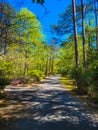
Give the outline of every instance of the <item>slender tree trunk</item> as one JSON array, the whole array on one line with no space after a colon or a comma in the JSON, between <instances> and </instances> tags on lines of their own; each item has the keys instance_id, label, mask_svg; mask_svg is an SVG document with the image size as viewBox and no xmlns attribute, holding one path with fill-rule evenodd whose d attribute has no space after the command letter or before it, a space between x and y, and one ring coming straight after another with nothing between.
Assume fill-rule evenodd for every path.
<instances>
[{"instance_id":1,"label":"slender tree trunk","mask_svg":"<svg viewBox=\"0 0 98 130\"><path fill-rule=\"evenodd\" d=\"M91 45L91 38L89 34L88 39L88 46L90 49ZM89 26L91 26L90 20L89 22Z\"/></svg>"},{"instance_id":2,"label":"slender tree trunk","mask_svg":"<svg viewBox=\"0 0 98 130\"><path fill-rule=\"evenodd\" d=\"M52 59L50 55L49 62L49 74L51 74L51 65Z\"/></svg>"},{"instance_id":3,"label":"slender tree trunk","mask_svg":"<svg viewBox=\"0 0 98 130\"><path fill-rule=\"evenodd\" d=\"M2 45L1 49L2 47L2 55L6 55L7 42L7 32L6 30L3 38L2 39L1 47Z\"/></svg>"},{"instance_id":4,"label":"slender tree trunk","mask_svg":"<svg viewBox=\"0 0 98 130\"><path fill-rule=\"evenodd\" d=\"M95 6L95 15L96 27L96 48L98 52L98 1L95 0L94 2Z\"/></svg>"},{"instance_id":5,"label":"slender tree trunk","mask_svg":"<svg viewBox=\"0 0 98 130\"><path fill-rule=\"evenodd\" d=\"M28 58L27 54L28 54L27 50L25 50L25 57L24 70L24 75L26 76L28 71L28 67L27 58Z\"/></svg>"},{"instance_id":6,"label":"slender tree trunk","mask_svg":"<svg viewBox=\"0 0 98 130\"><path fill-rule=\"evenodd\" d=\"M24 74L26 77L28 70L28 66L26 61L25 60L24 70Z\"/></svg>"},{"instance_id":7,"label":"slender tree trunk","mask_svg":"<svg viewBox=\"0 0 98 130\"><path fill-rule=\"evenodd\" d=\"M45 73L46 76L48 76L48 58L47 56L46 62Z\"/></svg>"},{"instance_id":8,"label":"slender tree trunk","mask_svg":"<svg viewBox=\"0 0 98 130\"><path fill-rule=\"evenodd\" d=\"M85 33L85 16L84 18L85 7L83 1L84 0L81 0L81 6L82 20L82 32L83 46L83 64L84 68L87 68L87 61L86 50L86 46Z\"/></svg>"},{"instance_id":9,"label":"slender tree trunk","mask_svg":"<svg viewBox=\"0 0 98 130\"><path fill-rule=\"evenodd\" d=\"M74 0L72 0L72 4L73 12L73 22L74 28L74 32L75 46L75 57L76 67L78 67L79 63L79 59L78 48L78 44L77 35L77 31L76 18L76 1Z\"/></svg>"},{"instance_id":10,"label":"slender tree trunk","mask_svg":"<svg viewBox=\"0 0 98 130\"><path fill-rule=\"evenodd\" d=\"M6 54L6 47L5 43L2 43L2 56Z\"/></svg>"},{"instance_id":11,"label":"slender tree trunk","mask_svg":"<svg viewBox=\"0 0 98 130\"><path fill-rule=\"evenodd\" d=\"M88 43L89 49L91 46L91 39L92 38L88 37Z\"/></svg>"},{"instance_id":12,"label":"slender tree trunk","mask_svg":"<svg viewBox=\"0 0 98 130\"><path fill-rule=\"evenodd\" d=\"M0 41L1 51L2 55L5 55L6 53L5 49L6 51L6 42L5 44L6 39L6 35L5 30L3 26L3 19L2 21L3 17L4 8L3 4L4 0L1 0L0 7L0 15L1 13L0 18L0 25L1 23L0 32Z\"/></svg>"},{"instance_id":13,"label":"slender tree trunk","mask_svg":"<svg viewBox=\"0 0 98 130\"><path fill-rule=\"evenodd\" d=\"M52 56L51 67L51 73L53 76L54 72L54 56Z\"/></svg>"}]
</instances>

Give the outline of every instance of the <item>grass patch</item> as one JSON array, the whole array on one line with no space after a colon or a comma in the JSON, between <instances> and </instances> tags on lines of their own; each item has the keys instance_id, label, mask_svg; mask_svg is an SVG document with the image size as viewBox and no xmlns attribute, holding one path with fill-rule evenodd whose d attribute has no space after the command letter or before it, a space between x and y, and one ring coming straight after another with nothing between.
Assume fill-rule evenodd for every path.
<instances>
[{"instance_id":1,"label":"grass patch","mask_svg":"<svg viewBox=\"0 0 98 130\"><path fill-rule=\"evenodd\" d=\"M70 79L67 77L61 77L60 80L63 85L70 90L73 90L77 88L76 84L75 86L75 81Z\"/></svg>"}]
</instances>

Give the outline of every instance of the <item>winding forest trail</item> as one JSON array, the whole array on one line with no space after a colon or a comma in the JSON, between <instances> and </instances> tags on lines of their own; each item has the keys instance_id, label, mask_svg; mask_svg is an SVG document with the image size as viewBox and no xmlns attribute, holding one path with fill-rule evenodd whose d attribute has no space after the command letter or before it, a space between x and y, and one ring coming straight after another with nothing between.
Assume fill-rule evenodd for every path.
<instances>
[{"instance_id":1,"label":"winding forest trail","mask_svg":"<svg viewBox=\"0 0 98 130\"><path fill-rule=\"evenodd\" d=\"M7 87L6 90L7 91L12 94L12 97L7 101L6 102L4 106L0 107L0 115L3 119L5 118L8 120L4 120L4 124L0 124L0 130L98 130L98 117L95 116L93 112L83 107L83 102L78 99L71 96L67 93L65 88L61 85L59 80L60 76L56 76L54 77L48 77L41 83L36 87L23 87L25 88L19 87Z\"/></svg>"}]
</instances>

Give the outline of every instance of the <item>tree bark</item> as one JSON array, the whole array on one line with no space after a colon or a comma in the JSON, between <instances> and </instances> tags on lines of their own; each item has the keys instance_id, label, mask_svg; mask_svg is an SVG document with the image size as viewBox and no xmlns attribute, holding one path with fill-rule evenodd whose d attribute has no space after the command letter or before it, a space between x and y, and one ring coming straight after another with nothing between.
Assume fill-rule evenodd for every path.
<instances>
[{"instance_id":1,"label":"tree bark","mask_svg":"<svg viewBox=\"0 0 98 130\"><path fill-rule=\"evenodd\" d=\"M84 18L85 7L83 1L84 0L81 0L81 6L82 20L82 32L83 46L83 64L84 68L87 68L87 59L86 50L86 46L85 33L85 16Z\"/></svg>"},{"instance_id":2,"label":"tree bark","mask_svg":"<svg viewBox=\"0 0 98 130\"><path fill-rule=\"evenodd\" d=\"M47 56L46 62L45 71L45 75L48 76L48 58Z\"/></svg>"},{"instance_id":3,"label":"tree bark","mask_svg":"<svg viewBox=\"0 0 98 130\"><path fill-rule=\"evenodd\" d=\"M51 73L53 76L54 72L54 54L52 57L51 68Z\"/></svg>"},{"instance_id":4,"label":"tree bark","mask_svg":"<svg viewBox=\"0 0 98 130\"><path fill-rule=\"evenodd\" d=\"M95 15L96 27L96 48L98 52L98 2L96 0L94 1L95 7Z\"/></svg>"},{"instance_id":5,"label":"tree bark","mask_svg":"<svg viewBox=\"0 0 98 130\"><path fill-rule=\"evenodd\" d=\"M25 56L24 54L25 58L24 69L24 75L26 76L28 71L28 67L27 58L28 58L27 54L28 54L27 50L25 50Z\"/></svg>"},{"instance_id":6,"label":"tree bark","mask_svg":"<svg viewBox=\"0 0 98 130\"><path fill-rule=\"evenodd\" d=\"M79 59L78 46L77 33L77 29L76 16L76 1L74 0L72 0L72 4L73 14L73 22L74 28L74 32L75 46L75 59L76 67L78 67L79 63Z\"/></svg>"}]
</instances>

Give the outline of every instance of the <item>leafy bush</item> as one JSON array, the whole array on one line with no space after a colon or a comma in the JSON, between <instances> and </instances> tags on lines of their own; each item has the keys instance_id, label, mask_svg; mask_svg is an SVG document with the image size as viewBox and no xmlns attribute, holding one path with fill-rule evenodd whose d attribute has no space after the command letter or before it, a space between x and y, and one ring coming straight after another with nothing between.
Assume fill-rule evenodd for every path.
<instances>
[{"instance_id":1,"label":"leafy bush","mask_svg":"<svg viewBox=\"0 0 98 130\"><path fill-rule=\"evenodd\" d=\"M42 77L43 79L44 77L44 73L42 71L38 70L31 70L33 71L29 71L28 74L30 76L34 78L35 78L36 81L40 81Z\"/></svg>"},{"instance_id":2,"label":"leafy bush","mask_svg":"<svg viewBox=\"0 0 98 130\"><path fill-rule=\"evenodd\" d=\"M4 69L0 69L0 89L2 90L6 85L10 83L11 80L9 76L7 76L7 74L5 70Z\"/></svg>"},{"instance_id":3,"label":"leafy bush","mask_svg":"<svg viewBox=\"0 0 98 130\"><path fill-rule=\"evenodd\" d=\"M28 81L29 85L30 84L35 82L35 78L30 78Z\"/></svg>"},{"instance_id":4,"label":"leafy bush","mask_svg":"<svg viewBox=\"0 0 98 130\"><path fill-rule=\"evenodd\" d=\"M25 76L19 79L16 79L11 82L11 86L12 85L25 84L29 84L35 82L37 80L34 78L29 77L31 76Z\"/></svg>"},{"instance_id":5,"label":"leafy bush","mask_svg":"<svg viewBox=\"0 0 98 130\"><path fill-rule=\"evenodd\" d=\"M17 79L11 82L12 85L16 85L22 83L21 79Z\"/></svg>"},{"instance_id":6,"label":"leafy bush","mask_svg":"<svg viewBox=\"0 0 98 130\"><path fill-rule=\"evenodd\" d=\"M21 80L23 84L28 84L32 83L36 81L35 78L33 78L29 76L24 76Z\"/></svg>"},{"instance_id":7,"label":"leafy bush","mask_svg":"<svg viewBox=\"0 0 98 130\"><path fill-rule=\"evenodd\" d=\"M94 102L97 103L98 103L98 67L97 67L92 70L93 74L92 76L92 80L89 90L89 94L91 98L91 100L92 98Z\"/></svg>"},{"instance_id":8,"label":"leafy bush","mask_svg":"<svg viewBox=\"0 0 98 130\"><path fill-rule=\"evenodd\" d=\"M91 73L88 69L80 68L82 67L78 68L74 68L71 72L71 78L75 79L77 87L79 87L77 89L78 93L83 94L87 94L88 92L88 88L91 82Z\"/></svg>"},{"instance_id":9,"label":"leafy bush","mask_svg":"<svg viewBox=\"0 0 98 130\"><path fill-rule=\"evenodd\" d=\"M94 86L94 90L98 93L98 67L96 67L93 72L92 81Z\"/></svg>"}]
</instances>

